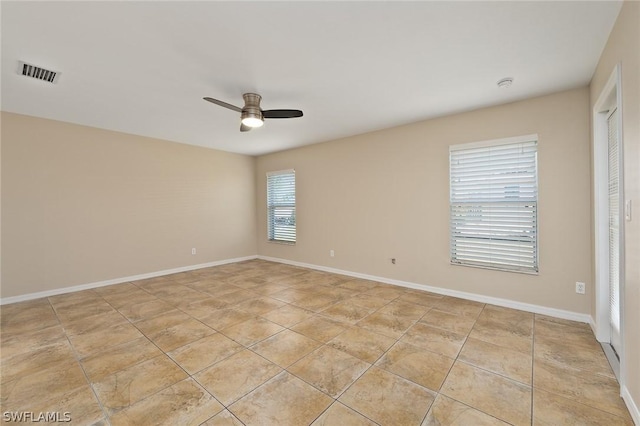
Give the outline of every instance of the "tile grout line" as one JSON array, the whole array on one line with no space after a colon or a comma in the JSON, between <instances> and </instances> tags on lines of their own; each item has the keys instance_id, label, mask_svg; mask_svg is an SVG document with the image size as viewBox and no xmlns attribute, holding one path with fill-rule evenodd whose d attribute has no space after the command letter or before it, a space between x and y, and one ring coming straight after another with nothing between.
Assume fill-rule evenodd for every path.
<instances>
[{"instance_id":1,"label":"tile grout line","mask_svg":"<svg viewBox=\"0 0 640 426\"><path fill-rule=\"evenodd\" d=\"M135 323L121 313L119 310L100 295L103 299L119 313L132 325L152 344L157 347L160 352L168 358L182 370L187 376L187 378L158 390L152 394L145 397L135 403L135 404L139 403L176 384L184 380L191 379L196 383L209 395L223 407L221 411L213 415L212 417L216 416L223 411L228 410L228 406L224 404L208 391L204 385L197 380L194 376L203 370L211 366L208 366L197 372L192 375L190 374L166 352L155 343L154 341L135 325ZM225 335L218 330L214 328L209 326L193 316L186 312L181 308L176 306L169 303L173 308L189 316L190 318L194 319L207 327L215 331L213 332L219 333L224 336L243 346L244 349L249 349L245 347L241 343L236 341ZM163 299L157 296L144 288L141 287L132 282L130 282L141 290L144 291L157 299L168 303ZM163 314L158 314L148 318L139 319L142 321L158 317ZM149 360L143 360L131 366L138 365ZM200 292L209 297L214 297L204 292ZM186 344L174 349L174 350L192 343L192 342ZM227 359L235 354L232 354L223 359ZM200 340L201 339L197 339L193 342ZM211 365L217 364L217 362L213 364ZM177 285L182 285L181 283ZM218 361L219 363L222 359ZM234 415L235 419L237 417ZM108 422L109 418L107 417ZM208 336L204 336L203 338ZM124 409L119 411L123 411Z\"/></svg>"},{"instance_id":2,"label":"tile grout line","mask_svg":"<svg viewBox=\"0 0 640 426\"><path fill-rule=\"evenodd\" d=\"M47 300L55 314L58 321L60 325L63 330L65 337L75 357L78 366L81 370L85 379L86 383L91 391L101 410L103 414L104 419L108 425L111 425L110 419L108 413L97 394L85 370L78 353L75 348L70 339L66 329L61 320L55 307L51 301L49 297L47 297Z\"/></svg>"},{"instance_id":3,"label":"tile grout line","mask_svg":"<svg viewBox=\"0 0 640 426\"><path fill-rule=\"evenodd\" d=\"M350 385L345 388L335 400L335 401L340 403L339 398L343 395L362 377L375 366L381 369L381 368L376 366L376 363L386 355L400 340L406 333L406 329L398 338L395 338L396 341L386 350L382 352L382 353L374 362L370 363L369 367L364 370ZM360 320L363 320L367 317L376 313L393 302L399 299L401 296L391 299L389 302L365 317ZM431 390L410 380L396 374L392 372L382 369L386 372L402 379L410 382L429 390ZM361 415L377 424L379 424L374 421L364 414L354 408L342 403L342 404ZM408 326L407 330L412 327L424 317L432 308L429 308L424 314L409 327ZM426 416L433 403L432 403L427 411ZM357 323L352 326L358 327ZM381 332L376 334L382 334ZM333 338L340 336L338 335Z\"/></svg>"},{"instance_id":4,"label":"tile grout line","mask_svg":"<svg viewBox=\"0 0 640 426\"><path fill-rule=\"evenodd\" d=\"M533 397L533 384L529 385L525 383L519 381L500 373L495 372L482 367L471 364L461 359L458 359L460 355L465 344L466 344L470 334L476 326L478 318L480 318L482 313L489 304L484 304L483 309L477 317L472 328L466 336L465 341L461 347L456 357L454 362L447 373L447 377L452 369L456 362L460 362L483 371L496 375L508 380L531 388L532 392L532 399ZM438 392L439 395L442 395L457 402L473 409L486 415L496 419L503 422L506 422L506 420L501 419L476 407L473 407L463 402L449 396L442 394ZM443 382L443 386L446 381L446 376ZM533 317L533 321L535 321L535 317ZM501 346L490 343L496 346ZM533 349L533 343L532 345L532 351Z\"/></svg>"},{"instance_id":5,"label":"tile grout line","mask_svg":"<svg viewBox=\"0 0 640 426\"><path fill-rule=\"evenodd\" d=\"M338 303L342 302L344 300L340 300L335 303L331 304L326 307L321 311L313 311L293 304L285 301L288 305L293 306L297 308L306 310L310 312L313 312L313 316L311 317L284 328L285 329L304 336L321 344L320 346L309 353L303 356L299 359L295 361L285 368L282 368L282 371L277 374L276 376L285 372L300 380L309 385L323 394L333 399L333 402L317 417L313 421L317 420L319 417L333 405L336 403L342 403L337 400L352 386L356 381L364 375L374 364L370 364L368 368L363 371L343 392L341 392L339 396L335 398L327 394L323 391L317 388L314 384L310 383L304 379L289 371L288 368L310 355L319 350L323 347L328 345L329 342L323 342L297 332L290 328L294 326L314 317L326 318L328 317L320 315L324 310L328 309ZM236 399L231 405L257 389L273 379L273 377L265 382L257 386L246 394ZM343 404L345 406L377 424L378 423L370 419L366 416L353 408ZM381 307L377 310L371 313L372 314L376 312L386 306L400 297L400 296L392 299L386 304ZM246 349L250 350L254 353L260 356L269 362L273 362L260 354L247 347ZM330 341L341 334L348 330L344 330L329 340ZM345 324L351 327L356 326L353 324ZM285 330L283 330L273 335L275 335L282 333ZM332 318L328 318L333 321L342 322L336 320ZM263 341L273 336L272 335L262 340ZM253 346L261 342L255 342L252 346ZM385 354L383 353L378 359L382 357ZM367 291L359 293L357 294L365 293ZM356 359L360 359L355 357L354 357ZM348 354L346 355L353 356Z\"/></svg>"},{"instance_id":6,"label":"tile grout line","mask_svg":"<svg viewBox=\"0 0 640 426\"><path fill-rule=\"evenodd\" d=\"M237 398L227 405L226 405L207 390L203 383L202 383L194 376L207 369L227 359L244 350L248 350L257 355L261 357L271 363L271 361L265 358L240 342L225 334L220 330L210 326L198 318L194 317L190 314L179 307L173 307L206 326L214 330L214 331L240 345L243 349L219 360L212 364L203 368L197 372L191 375L178 363L170 357L170 355L158 347L162 351L186 373L188 377L192 379L201 387L213 398L220 403L223 408L220 412L227 410L237 419L237 418L229 409L229 407L259 387L263 385L285 370L278 366L282 370L276 374L276 375L252 389L246 393ZM251 346L253 346L273 336L272 335L258 341L254 342ZM229 305L225 309L233 307L239 304L245 302L233 303ZM206 295L206 297L216 297L205 292L200 292ZM193 343L191 342L174 349L175 350ZM246 311L242 311L256 316L262 318L260 315L256 315ZM275 335L279 334L287 328L282 328L284 329L274 334ZM240 287L238 287L240 290L251 291ZM265 297L257 293L255 293L260 297ZM213 417L217 416L220 413L216 413ZM228 327L232 327L237 324L233 324ZM237 420L244 424L240 419ZM200 340L201 339L197 339L193 342ZM239 322L239 324L243 322ZM274 363L274 365L278 365Z\"/></svg>"},{"instance_id":7,"label":"tile grout line","mask_svg":"<svg viewBox=\"0 0 640 426\"><path fill-rule=\"evenodd\" d=\"M367 373L374 366L403 380L405 380L428 390L434 392L434 391L422 385L411 380L401 376L393 372L387 370L376 365L393 347L395 347L406 334L409 329L418 323L432 310L436 308L434 305L430 306L426 306L418 304L413 303L408 301L402 300L403 302L408 303L414 304L428 309L416 320L405 331L401 333L400 337L393 339L397 340L386 350L366 369L334 400L339 403L339 398L351 388L355 382ZM445 382L447 377L456 361L468 337L469 332L465 335L465 339L458 352L455 358L446 357L455 360L454 361L449 368L445 376L441 385ZM394 302L399 300L403 296L407 293L396 297L392 299L387 303L363 318L359 321L366 319L365 318L378 312L382 309ZM440 394L439 390L435 391L435 395L434 400L425 414L422 421L424 421L435 401L436 397ZM360 326L356 324L349 324L350 326L355 327L359 327L365 330L372 332L372 331ZM446 356L430 350L429 349L421 348L429 352L442 356ZM368 418L368 417L353 408L343 404L349 408ZM433 327L448 332L452 331L435 326ZM346 330L335 336L332 340L339 336L347 331ZM321 312L316 312L316 315L321 315L322 310ZM474 321L474 325L478 318L480 314L479 314ZM312 386L317 389L315 385L308 383ZM384 334L377 332L377 331L374 333L384 335ZM483 304L483 310L486 305L487 304ZM304 379L299 378L307 383ZM385 335L387 338L391 336ZM323 344L327 345L329 342ZM367 291L361 293L369 292ZM315 349L317 350L321 348ZM484 413L488 415L490 414Z\"/></svg>"},{"instance_id":8,"label":"tile grout line","mask_svg":"<svg viewBox=\"0 0 640 426\"><path fill-rule=\"evenodd\" d=\"M370 363L338 349L334 348L360 361L370 364L367 368L362 371L337 397L334 397L317 388L314 384L308 382L304 379L287 370L289 373L313 387L334 400L327 408L314 419L311 423L315 422L319 418L335 404L340 404L362 416L377 425L380 424L354 408L339 401L339 398L346 393L351 386L372 368L375 364L388 350L381 355L372 363ZM317 341L323 345L301 358L297 361L291 364L292 365L309 356L323 347L328 345L333 340L344 333L345 333L350 329L345 329L335 336L331 338L328 342L323 342ZM318 316L329 319L333 321L344 322L344 321L335 320L334 318L329 318L326 316L322 316L321 313L333 306L343 301L342 299L340 301L327 307L319 312L314 312L314 316ZM398 296L380 307L361 319L362 320L369 316L374 314L391 303L399 297ZM360 327L355 324L347 323L350 328L355 327ZM357 294L364 294L372 289L367 290L362 292L358 292ZM391 348L395 343L390 346Z\"/></svg>"},{"instance_id":9,"label":"tile grout line","mask_svg":"<svg viewBox=\"0 0 640 426\"><path fill-rule=\"evenodd\" d=\"M165 352L152 340L143 332L139 328L135 326L135 323L122 313L106 299L101 295L99 295L101 298L121 315L125 318L129 324L136 328L137 331L144 337L162 353L160 354L164 355L180 368L187 374L187 377L190 377L188 373ZM113 413L113 415L117 414L138 403L145 400L150 397L176 384L174 383L157 390L153 393L128 406L117 411ZM137 366L152 359L160 357L161 355L158 355L151 358L147 359L140 360L140 361L108 375L107 377L114 375L129 368ZM110 417L112 416L107 416L107 420L110 425ZM141 288L137 286L132 281L131 284L139 288ZM103 404L98 397L98 399L101 405ZM131 342L131 341L123 343L124 344ZM151 294L152 296L157 297Z\"/></svg>"},{"instance_id":10,"label":"tile grout line","mask_svg":"<svg viewBox=\"0 0 640 426\"><path fill-rule=\"evenodd\" d=\"M443 379L441 384L436 394L436 398L441 395L468 406L468 405L464 403L453 398L451 398L441 393L442 386L446 383L448 377L456 363L465 344L466 344L470 334L476 324L478 319L484 310L487 304L483 304L482 310L477 315L471 328L466 334L463 342L457 354ZM421 421L424 422L433 407L433 403ZM462 315L457 313L456 315ZM434 401L435 404L435 398Z\"/></svg>"},{"instance_id":11,"label":"tile grout line","mask_svg":"<svg viewBox=\"0 0 640 426\"><path fill-rule=\"evenodd\" d=\"M132 406L150 398L160 392L173 386L177 383L181 382L190 378L194 380L200 387L215 400L219 402L226 410L226 407L219 401L203 386L178 363L166 352L161 348L148 336L136 326L134 322L124 315L119 309L112 305L109 301L99 294L101 298L127 320L129 324L135 327L138 332L160 351L161 354L148 359L144 359L122 369L109 374L107 377L116 374L129 368L137 366L152 359L160 357L163 355L178 367L186 374L187 378L168 385L157 390L153 394L148 395L132 404L113 413L114 415L123 411ZM160 298L131 282L131 284L146 292L157 299L164 301L164 300ZM137 322L152 318L155 318L163 314L162 313L155 316L141 319ZM110 416L105 417L110 425ZM184 313L180 308L173 306L177 310ZM101 406L102 406L102 402L97 398ZM122 343L125 344L131 342L131 341ZM93 386L91 383L91 387L93 391ZM189 315L191 319L194 317Z\"/></svg>"},{"instance_id":12,"label":"tile grout line","mask_svg":"<svg viewBox=\"0 0 640 426\"><path fill-rule=\"evenodd\" d=\"M185 372L189 378L190 378L195 382L206 392L224 408L213 416L214 417L226 410L232 414L228 407L238 400L234 401L228 406L226 405L212 394L195 376L197 374L214 365L231 357L240 352L241 351L235 352L224 358L219 360L213 364L205 367L191 375L176 361L166 352L161 348L140 330L141 333L155 345L161 351ZM210 328L215 332L227 338L240 345L244 349L249 349L241 343L222 333L222 331L210 326L199 319L184 311L183 308L171 305L177 310L183 313L193 319ZM195 340L172 350L173 351L207 337L207 336ZM207 293L199 291L206 297L215 297ZM165 300L153 295L167 304ZM232 304L230 306L234 306L238 304ZM233 418L237 418L235 414ZM244 426L244 422L241 422Z\"/></svg>"}]
</instances>

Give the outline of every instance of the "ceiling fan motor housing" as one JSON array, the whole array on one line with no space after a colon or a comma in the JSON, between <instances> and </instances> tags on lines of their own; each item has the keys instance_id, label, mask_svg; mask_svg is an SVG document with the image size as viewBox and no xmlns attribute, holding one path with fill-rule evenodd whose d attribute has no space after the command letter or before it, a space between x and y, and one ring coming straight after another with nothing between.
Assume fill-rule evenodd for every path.
<instances>
[{"instance_id":1,"label":"ceiling fan motor housing","mask_svg":"<svg viewBox=\"0 0 640 426\"><path fill-rule=\"evenodd\" d=\"M244 93L243 96L245 103L244 107L242 108L241 119L244 119L249 117L256 118L260 120L264 120L260 106L261 96L257 94L251 93Z\"/></svg>"}]
</instances>

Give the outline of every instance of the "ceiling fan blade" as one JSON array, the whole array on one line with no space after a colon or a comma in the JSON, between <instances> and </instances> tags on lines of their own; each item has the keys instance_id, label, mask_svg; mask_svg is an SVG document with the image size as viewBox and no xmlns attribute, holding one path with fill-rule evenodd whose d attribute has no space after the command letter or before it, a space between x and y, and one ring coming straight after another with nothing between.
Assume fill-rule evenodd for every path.
<instances>
[{"instance_id":1,"label":"ceiling fan blade","mask_svg":"<svg viewBox=\"0 0 640 426\"><path fill-rule=\"evenodd\" d=\"M251 130L253 128L248 126L247 126L241 123L240 130L242 132L247 132Z\"/></svg>"},{"instance_id":2,"label":"ceiling fan blade","mask_svg":"<svg viewBox=\"0 0 640 426\"><path fill-rule=\"evenodd\" d=\"M213 98L207 97L202 98L207 101L218 105L232 110L237 112L241 112L243 110L242 109L238 107L222 101Z\"/></svg>"},{"instance_id":3,"label":"ceiling fan blade","mask_svg":"<svg viewBox=\"0 0 640 426\"><path fill-rule=\"evenodd\" d=\"M290 109L276 109L272 110L266 110L262 111L263 117L266 118L291 118L302 117L304 113L300 110Z\"/></svg>"}]
</instances>

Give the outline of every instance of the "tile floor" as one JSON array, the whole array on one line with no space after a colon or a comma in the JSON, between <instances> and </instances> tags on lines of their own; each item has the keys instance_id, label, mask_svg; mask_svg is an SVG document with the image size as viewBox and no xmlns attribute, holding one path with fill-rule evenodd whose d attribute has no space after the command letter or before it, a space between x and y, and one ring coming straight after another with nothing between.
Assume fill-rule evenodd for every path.
<instances>
[{"instance_id":1,"label":"tile floor","mask_svg":"<svg viewBox=\"0 0 640 426\"><path fill-rule=\"evenodd\" d=\"M258 260L238 263L8 305L1 307L1 412L68 412L73 424L262 425L565 425L633 425L628 412L618 393L618 384L588 325L379 283Z\"/></svg>"}]
</instances>

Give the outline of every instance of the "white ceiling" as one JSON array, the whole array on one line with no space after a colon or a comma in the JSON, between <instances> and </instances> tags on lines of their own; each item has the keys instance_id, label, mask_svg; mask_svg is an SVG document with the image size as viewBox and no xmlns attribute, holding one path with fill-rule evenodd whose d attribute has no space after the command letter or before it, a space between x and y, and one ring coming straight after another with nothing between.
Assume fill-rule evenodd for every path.
<instances>
[{"instance_id":1,"label":"white ceiling","mask_svg":"<svg viewBox=\"0 0 640 426\"><path fill-rule=\"evenodd\" d=\"M1 106L3 110L246 154L257 155L563 90L588 84L622 3L618 1L520 2L265 2L1 2L2 69ZM304 110L303 118L266 121L265 126L247 133L239 133L239 114L202 100L205 95L240 106L243 92L261 93L263 109L295 108ZM62 72L56 85L17 75L18 60ZM510 89L498 89L495 82L506 76L516 79Z\"/></svg>"}]
</instances>

